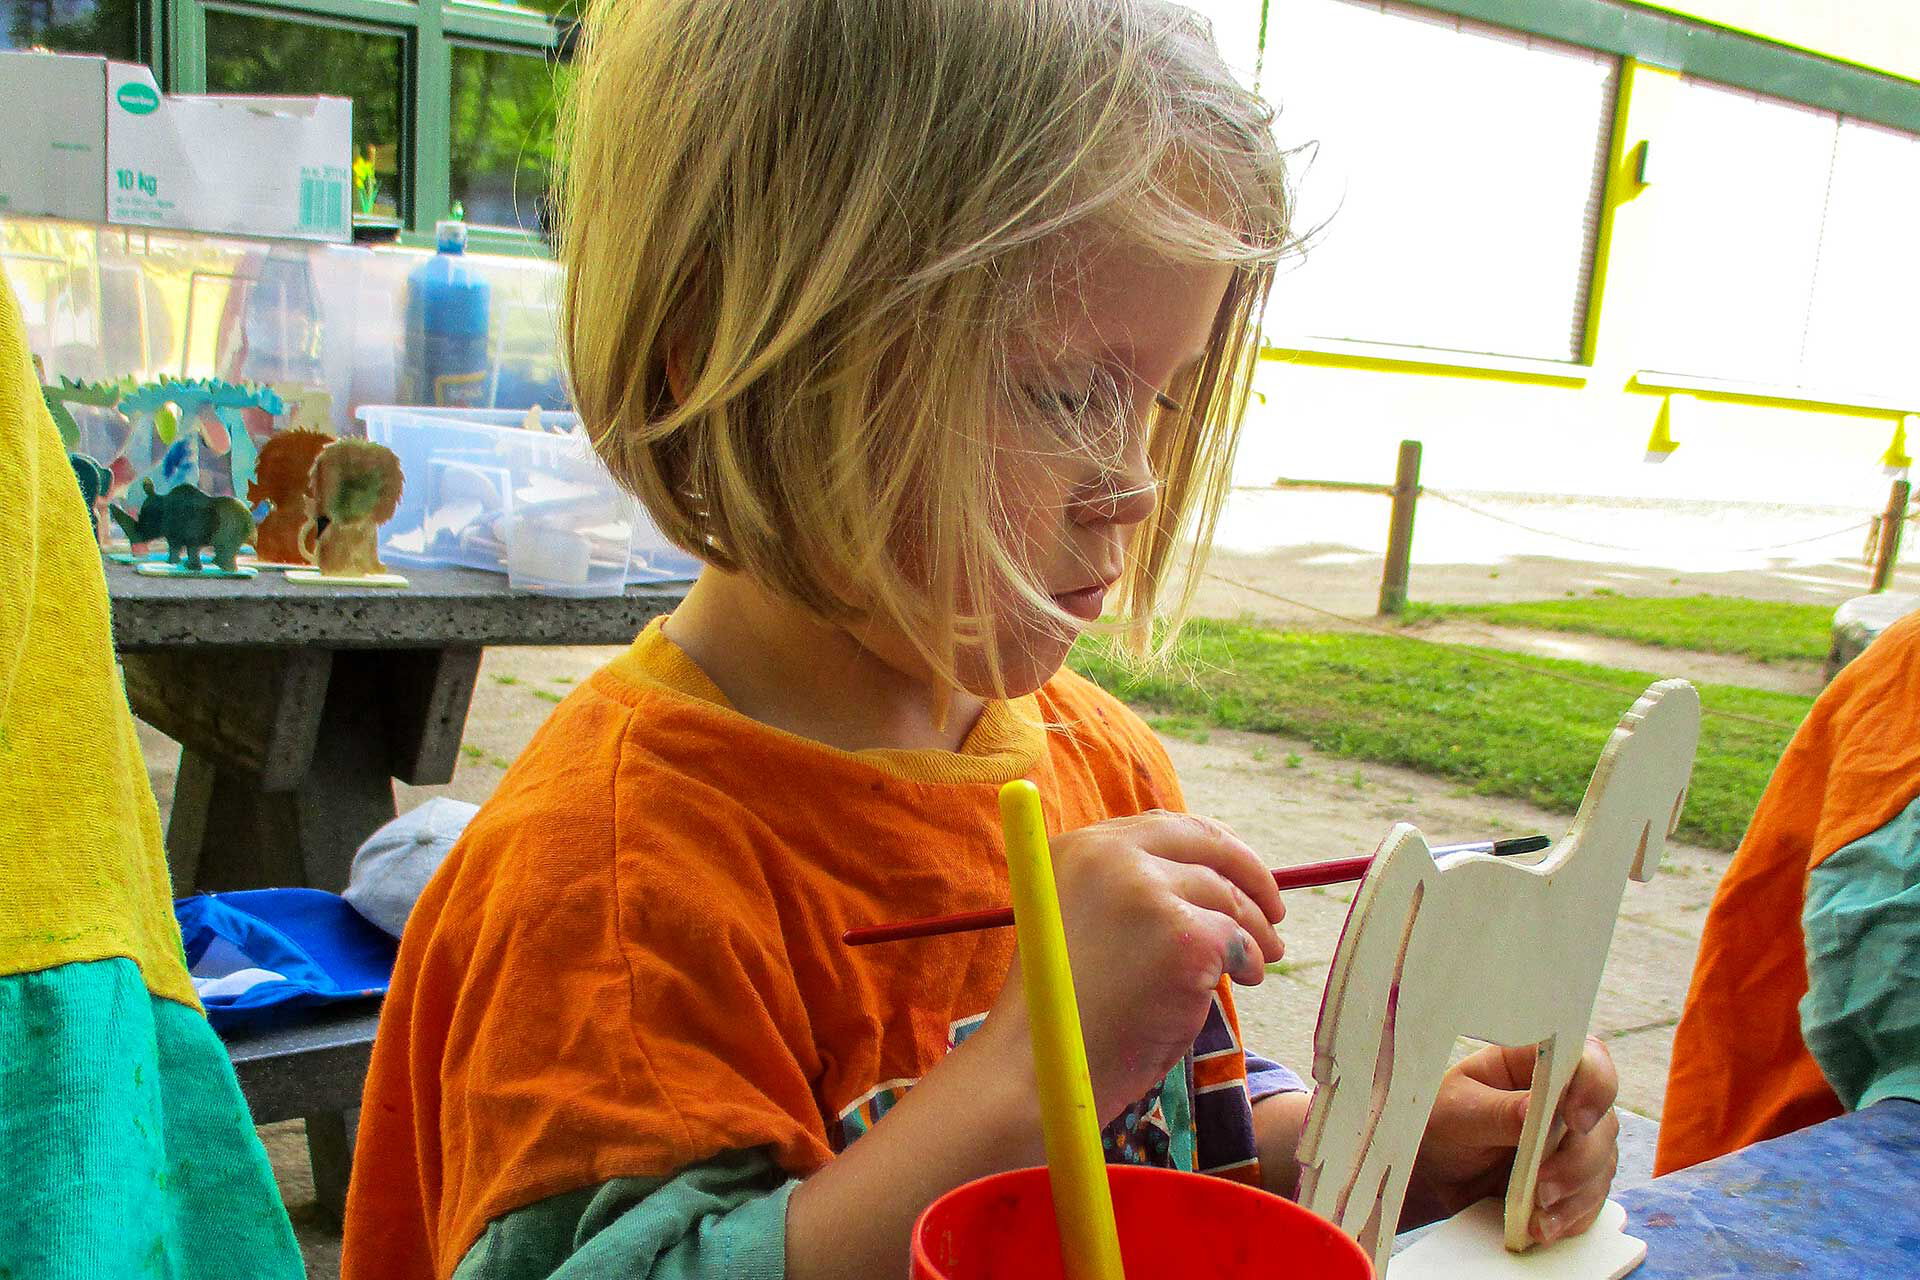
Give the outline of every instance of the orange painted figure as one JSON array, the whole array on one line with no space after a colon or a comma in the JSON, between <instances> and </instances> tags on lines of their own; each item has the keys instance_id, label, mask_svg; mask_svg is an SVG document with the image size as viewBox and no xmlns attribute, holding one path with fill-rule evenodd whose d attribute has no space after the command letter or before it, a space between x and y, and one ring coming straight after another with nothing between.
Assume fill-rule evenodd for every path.
<instances>
[{"instance_id":1,"label":"orange painted figure","mask_svg":"<svg viewBox=\"0 0 1920 1280\"><path fill-rule=\"evenodd\" d=\"M272 509L258 522L254 542L258 559L271 563L304 564L312 559L301 550L300 535L306 514L303 503L313 462L334 439L325 433L305 429L280 432L266 441L257 456L255 477L248 484L247 499L250 504L268 502Z\"/></svg>"}]
</instances>

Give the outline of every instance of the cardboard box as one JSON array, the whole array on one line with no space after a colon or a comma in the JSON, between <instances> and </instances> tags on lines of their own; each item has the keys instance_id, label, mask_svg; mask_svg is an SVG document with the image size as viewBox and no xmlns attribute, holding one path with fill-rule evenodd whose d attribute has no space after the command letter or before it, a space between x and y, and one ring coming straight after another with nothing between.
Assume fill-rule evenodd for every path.
<instances>
[{"instance_id":1,"label":"cardboard box","mask_svg":"<svg viewBox=\"0 0 1920 1280\"><path fill-rule=\"evenodd\" d=\"M76 55L0 53L0 102L34 102L22 125L0 137L0 212L233 235L341 242L351 239L351 100L335 97L163 95L147 67Z\"/></svg>"},{"instance_id":2,"label":"cardboard box","mask_svg":"<svg viewBox=\"0 0 1920 1280\"><path fill-rule=\"evenodd\" d=\"M9 111L9 125L0 136L0 213L47 216L99 223L105 221L105 59L96 57L8 52L0 52L0 102L30 105L30 109Z\"/></svg>"},{"instance_id":3,"label":"cardboard box","mask_svg":"<svg viewBox=\"0 0 1920 1280\"><path fill-rule=\"evenodd\" d=\"M341 97L161 96L149 70L141 65L108 63L106 85L106 220L115 223L229 234L344 242L351 238L351 101Z\"/></svg>"}]
</instances>

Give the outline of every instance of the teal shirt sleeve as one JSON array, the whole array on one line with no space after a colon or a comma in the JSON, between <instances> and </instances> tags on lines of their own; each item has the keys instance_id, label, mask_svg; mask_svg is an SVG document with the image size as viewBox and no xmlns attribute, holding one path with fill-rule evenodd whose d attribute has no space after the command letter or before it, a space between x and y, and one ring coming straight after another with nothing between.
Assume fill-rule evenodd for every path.
<instances>
[{"instance_id":1,"label":"teal shirt sleeve","mask_svg":"<svg viewBox=\"0 0 1920 1280\"><path fill-rule=\"evenodd\" d=\"M1891 823L1835 852L1810 873L1803 918L1809 989L1800 1006L1803 1039L1841 1102L1851 1110L1866 1107L1890 1097L1920 1101L1920 798L1916 798Z\"/></svg>"},{"instance_id":2,"label":"teal shirt sleeve","mask_svg":"<svg viewBox=\"0 0 1920 1280\"><path fill-rule=\"evenodd\" d=\"M724 1154L663 1179L624 1178L554 1196L511 1212L490 1223L456 1268L453 1280L756 1280L784 1280L786 1203L799 1181L789 1179L764 1148Z\"/></svg>"}]
</instances>

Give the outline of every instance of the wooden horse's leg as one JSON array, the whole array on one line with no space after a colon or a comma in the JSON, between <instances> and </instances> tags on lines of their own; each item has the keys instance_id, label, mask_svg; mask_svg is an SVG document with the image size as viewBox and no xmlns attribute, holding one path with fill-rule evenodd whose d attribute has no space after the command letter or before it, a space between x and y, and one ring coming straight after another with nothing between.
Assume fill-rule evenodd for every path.
<instances>
[{"instance_id":1,"label":"wooden horse's leg","mask_svg":"<svg viewBox=\"0 0 1920 1280\"><path fill-rule=\"evenodd\" d=\"M1393 1116L1393 1124L1375 1129L1350 1199L1347 1221L1356 1225L1355 1238L1374 1261L1377 1273L1383 1274L1399 1224L1413 1167L1455 1039L1451 1028L1429 1031L1402 1027L1397 1035L1390 1087L1381 1103L1380 1114ZM1361 1214L1370 1200L1371 1211Z\"/></svg>"},{"instance_id":2,"label":"wooden horse's leg","mask_svg":"<svg viewBox=\"0 0 1920 1280\"><path fill-rule=\"evenodd\" d=\"M1505 1204L1505 1245L1511 1252L1524 1252L1534 1244L1527 1231L1532 1214L1540 1164L1564 1130L1555 1120L1559 1103L1581 1060L1584 1047L1584 1026L1556 1034L1539 1046L1526 1118L1516 1152Z\"/></svg>"},{"instance_id":3,"label":"wooden horse's leg","mask_svg":"<svg viewBox=\"0 0 1920 1280\"><path fill-rule=\"evenodd\" d=\"M1301 1141L1299 1203L1351 1233L1364 1218L1354 1191L1383 1108L1394 1060L1393 1017L1395 997L1425 889L1416 877L1410 885L1385 880L1371 886L1363 920L1350 916L1335 959L1316 1032L1314 1075L1318 1086ZM1359 985L1349 985L1355 974L1363 977Z\"/></svg>"}]
</instances>

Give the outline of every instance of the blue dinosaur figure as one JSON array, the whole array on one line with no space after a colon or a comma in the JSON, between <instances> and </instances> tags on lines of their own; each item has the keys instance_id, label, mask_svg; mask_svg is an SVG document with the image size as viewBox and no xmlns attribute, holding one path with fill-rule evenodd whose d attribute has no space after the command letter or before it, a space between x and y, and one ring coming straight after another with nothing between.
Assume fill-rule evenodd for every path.
<instances>
[{"instance_id":1,"label":"blue dinosaur figure","mask_svg":"<svg viewBox=\"0 0 1920 1280\"><path fill-rule=\"evenodd\" d=\"M211 412L226 433L233 492L244 493L255 474L257 450L245 425L243 410L253 407L276 417L286 412L286 402L270 387L254 384L238 384L219 379L171 379L163 376L156 382L144 383L125 393L118 401L118 411L131 417L140 413L157 424L160 411L170 405L178 412L178 423L190 427L200 422L202 411ZM173 445L162 460L164 476L186 475L192 449L190 430L176 442L162 434L162 443Z\"/></svg>"},{"instance_id":2,"label":"blue dinosaur figure","mask_svg":"<svg viewBox=\"0 0 1920 1280\"><path fill-rule=\"evenodd\" d=\"M201 548L211 546L214 565L229 573L237 572L236 553L254 531L249 509L239 499L211 496L192 484L184 484L157 494L151 479L142 482L146 497L137 516L116 505L109 512L131 542L138 544L164 538L168 545L168 563L178 562L184 552L186 569L197 573L202 569Z\"/></svg>"}]
</instances>

